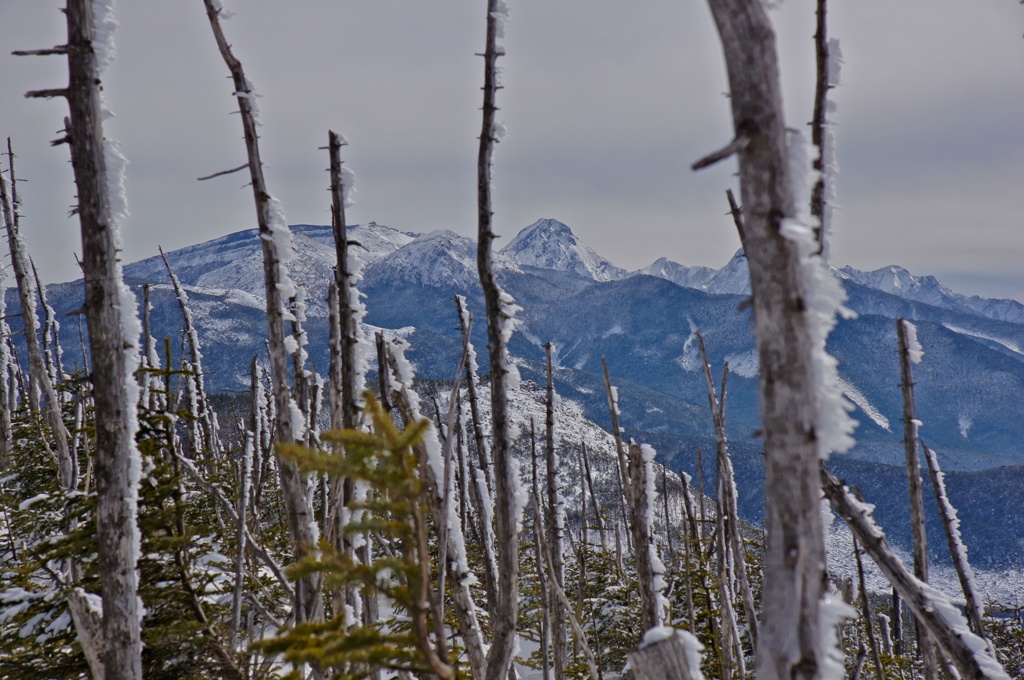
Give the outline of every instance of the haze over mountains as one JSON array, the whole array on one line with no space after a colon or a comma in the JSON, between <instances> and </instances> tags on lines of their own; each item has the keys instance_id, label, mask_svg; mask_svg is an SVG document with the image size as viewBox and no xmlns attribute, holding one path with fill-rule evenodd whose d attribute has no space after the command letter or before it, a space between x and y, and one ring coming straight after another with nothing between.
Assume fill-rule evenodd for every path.
<instances>
[{"instance_id":1,"label":"haze over mountains","mask_svg":"<svg viewBox=\"0 0 1024 680\"><path fill-rule=\"evenodd\" d=\"M509 348L525 380L543 381L543 343L554 343L558 394L579 403L584 416L606 428L610 426L600 367L603 356L618 387L626 435L655 444L661 459L694 473L696 447L714 450L712 425L693 330L703 332L716 377L727 360L730 367L727 427L739 477L742 512L756 522L762 512L756 351L751 327L746 259L740 251L723 268L689 267L663 259L630 273L593 251L562 222L544 218L525 228L496 255L500 281L524 309ZM898 543L906 537L905 476L898 467L904 460L895 318L903 316L916 322L926 356L916 368L917 410L925 443L939 452L973 557L981 566L1024 565L1024 510L992 506L991 498L1015 498L1024 488L1024 421L1018 414L1024 399L1024 306L1013 300L988 300L956 294L930 276L915 277L896 265L871 272L837 269L857 318L838 322L828 348L840 360L839 373L858 422L857 447L829 464L859 484ZM482 352L486 343L474 241L449 231L415 234L372 223L349 228L365 266L363 283L370 326L407 336L420 378L452 379L461 347L453 295L465 294L476 319L473 340ZM166 254L187 292L203 345L208 389L227 392L247 389L250 358L264 355L263 271L257 232L251 229ZM309 355L321 373L327 368L326 288L336 258L330 226L293 226L296 255L290 266L292 277L307 288ZM124 266L126 279L136 288L151 283L154 335L171 337L177 354L182 322L162 260L156 257ZM82 284L75 282L48 286L50 302L60 314L82 306ZM66 367L82 366L76 323L62 316ZM713 480L710 456L705 470Z\"/></svg>"}]
</instances>

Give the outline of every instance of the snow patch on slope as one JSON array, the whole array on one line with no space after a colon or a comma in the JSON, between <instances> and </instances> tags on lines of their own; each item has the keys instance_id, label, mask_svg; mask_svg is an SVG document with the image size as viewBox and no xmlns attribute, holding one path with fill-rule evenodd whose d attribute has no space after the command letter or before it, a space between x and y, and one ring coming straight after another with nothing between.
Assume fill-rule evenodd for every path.
<instances>
[{"instance_id":1,"label":"snow patch on slope","mask_svg":"<svg viewBox=\"0 0 1024 680\"><path fill-rule=\"evenodd\" d=\"M889 420L879 411L870 402L860 389L850 381L840 376L838 379L840 387L844 395L866 414L872 421L880 427L890 432L892 431Z\"/></svg>"}]
</instances>

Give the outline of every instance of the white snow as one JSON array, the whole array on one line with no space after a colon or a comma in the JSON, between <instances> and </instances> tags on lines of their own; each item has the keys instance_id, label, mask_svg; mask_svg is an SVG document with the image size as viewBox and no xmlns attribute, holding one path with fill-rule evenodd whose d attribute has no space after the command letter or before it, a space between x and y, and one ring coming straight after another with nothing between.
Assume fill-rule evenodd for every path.
<instances>
[{"instance_id":1,"label":"white snow","mask_svg":"<svg viewBox=\"0 0 1024 680\"><path fill-rule=\"evenodd\" d=\"M567 225L557 220L547 218L539 220L523 229L505 246L500 251L501 255L521 265L567 272L598 281L608 281L621 279L628 275L626 271L614 265L579 240Z\"/></svg>"},{"instance_id":2,"label":"white snow","mask_svg":"<svg viewBox=\"0 0 1024 680\"><path fill-rule=\"evenodd\" d=\"M855 444L852 435L857 423L848 414L855 407L842 393L837 371L837 360L826 351L826 339L836 323L837 312L849 319L856 315L844 306L846 295L844 289L818 254L814 234L805 221L787 218L783 220L780 233L796 244L801 262L800 277L812 352L812 377L815 395L815 421L819 454L824 459L832 452L845 452ZM806 142L802 134L795 132L790 135L790 162L793 191L800 213L806 214L812 180L806 149Z\"/></svg>"},{"instance_id":3,"label":"white snow","mask_svg":"<svg viewBox=\"0 0 1024 680\"><path fill-rule=\"evenodd\" d=\"M907 348L910 361L914 364L919 364L923 357L923 349L918 339L917 328L913 323L904 319L902 322L906 335L907 341Z\"/></svg>"},{"instance_id":4,"label":"white snow","mask_svg":"<svg viewBox=\"0 0 1024 680\"><path fill-rule=\"evenodd\" d=\"M892 432L889 420L872 404L858 387L850 381L839 375L838 381L844 395L866 414L872 421L880 427L888 431Z\"/></svg>"}]
</instances>

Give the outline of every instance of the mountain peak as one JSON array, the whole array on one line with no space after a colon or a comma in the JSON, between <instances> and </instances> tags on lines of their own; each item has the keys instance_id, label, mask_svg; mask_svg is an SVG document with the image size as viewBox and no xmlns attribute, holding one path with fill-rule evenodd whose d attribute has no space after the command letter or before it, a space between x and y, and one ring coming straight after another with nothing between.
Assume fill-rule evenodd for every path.
<instances>
[{"instance_id":1,"label":"mountain peak","mask_svg":"<svg viewBox=\"0 0 1024 680\"><path fill-rule=\"evenodd\" d=\"M605 259L579 240L569 227L560 221L549 218L542 218L522 230L511 242L501 249L500 253L509 259L521 265L537 268L570 272L597 281L607 281L624 278L626 272Z\"/></svg>"}]
</instances>

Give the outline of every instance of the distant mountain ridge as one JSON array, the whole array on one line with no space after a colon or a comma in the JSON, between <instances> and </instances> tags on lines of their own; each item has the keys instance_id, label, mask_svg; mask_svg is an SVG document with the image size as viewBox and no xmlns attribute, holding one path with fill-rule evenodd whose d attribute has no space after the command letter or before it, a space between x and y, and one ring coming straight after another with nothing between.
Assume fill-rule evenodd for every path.
<instances>
[{"instance_id":1,"label":"distant mountain ridge","mask_svg":"<svg viewBox=\"0 0 1024 680\"><path fill-rule=\"evenodd\" d=\"M558 394L579 404L585 418L609 428L601 365L603 356L619 389L623 428L639 440L658 441L661 459L692 471L695 446L713 450L714 440L693 330L702 330L716 376L726 360L730 366L727 424L731 445L745 454L736 470L746 478L747 513L759 513L757 350L751 330L747 265L742 249L721 268L689 267L664 259L630 273L593 251L562 222L544 218L527 227L495 255L500 283L524 309L509 348L525 379L543 383L543 344L554 343ZM954 478L966 474L963 488L978 491L1009 465L1024 465L1024 421L1016 411L1024 399L1024 326L1020 303L960 296L931 277L913 277L898 267L866 273L848 268L837 270L858 318L840 322L829 339L829 350L837 357L843 388L855 406L857 448L835 460L859 474L901 464L901 408L894 319L900 315L916 322L926 355L915 376L922 435ZM366 297L368 329L402 334L412 345L409 354L422 378L451 380L461 349L452 295L465 294L476 319L473 340L484 353L486 338L474 240L450 231L415 234L372 223L349 227L352 252L365 263L360 289ZM265 354L264 283L258 233L250 229L166 254L187 292L202 342L210 390L245 391L249 360ZM291 274L306 290L310 358L321 374L327 367L326 283L332 278L335 250L330 226L295 225ZM125 277L135 289L150 283L154 335L172 338L172 351L179 352L181 319L162 260L157 257L125 265ZM49 300L61 315L82 306L81 281L48 286ZM998 541L991 527L963 514L965 525L988 536L986 546L1011 545L1006 555L1024 556L1024 529ZM83 365L76 327L65 322L65 363L69 369ZM1021 477L1016 473L999 477L1002 488ZM1006 559L995 552L985 557L995 564ZM8 290L10 309L17 308L16 297ZM1012 521L1024 527L1024 509Z\"/></svg>"}]
</instances>

